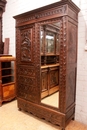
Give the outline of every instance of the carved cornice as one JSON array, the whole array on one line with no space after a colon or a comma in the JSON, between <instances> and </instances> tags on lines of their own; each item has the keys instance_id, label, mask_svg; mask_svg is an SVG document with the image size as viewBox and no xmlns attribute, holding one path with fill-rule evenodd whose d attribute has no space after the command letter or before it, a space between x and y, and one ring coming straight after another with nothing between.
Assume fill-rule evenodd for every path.
<instances>
[{"instance_id":1,"label":"carved cornice","mask_svg":"<svg viewBox=\"0 0 87 130\"><path fill-rule=\"evenodd\" d=\"M44 11L39 12L35 13L37 14L27 15L27 18L25 15L25 18L21 18L17 20L17 24L18 26L21 22L22 25L22 23L31 21L36 19L40 19L48 17L48 20L52 15L59 15L66 14L67 10L67 5L62 5L64 6L59 6L59 9L58 7L51 10L51 9L48 10L44 12ZM59 16L57 16L57 17L58 17ZM15 17L14 16L14 18L15 18Z\"/></svg>"}]
</instances>

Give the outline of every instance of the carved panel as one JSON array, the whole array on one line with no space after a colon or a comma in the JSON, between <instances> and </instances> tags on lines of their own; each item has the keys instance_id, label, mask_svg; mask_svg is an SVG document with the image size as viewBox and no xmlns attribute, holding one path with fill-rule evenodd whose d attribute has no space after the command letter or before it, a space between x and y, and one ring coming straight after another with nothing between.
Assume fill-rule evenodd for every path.
<instances>
[{"instance_id":1,"label":"carved panel","mask_svg":"<svg viewBox=\"0 0 87 130\"><path fill-rule=\"evenodd\" d=\"M20 47L21 55L20 54L21 61L25 61L30 62L32 61L32 29L27 29L25 30L21 30L21 43Z\"/></svg>"},{"instance_id":2,"label":"carved panel","mask_svg":"<svg viewBox=\"0 0 87 130\"><path fill-rule=\"evenodd\" d=\"M28 76L33 77L35 77L35 72L36 72L34 67L29 66L28 68L28 66L18 65L18 67L17 71L18 75Z\"/></svg>"},{"instance_id":3,"label":"carved panel","mask_svg":"<svg viewBox=\"0 0 87 130\"><path fill-rule=\"evenodd\" d=\"M67 89L66 94L66 108L68 109L70 105L71 105L75 102L75 98L76 84L76 78L75 80L76 76L75 77L76 73L76 62L77 58L76 60L77 54L77 39L76 41L77 37L76 39L77 35L77 26L73 24L69 21L68 24L68 28L69 26L68 30L68 34L69 38L68 42L67 57L67 79L66 77L67 85L66 83L67 86L66 91Z\"/></svg>"},{"instance_id":4,"label":"carved panel","mask_svg":"<svg viewBox=\"0 0 87 130\"><path fill-rule=\"evenodd\" d=\"M71 64L70 68L72 69L68 69L67 74L67 85L66 83L67 86L66 91L67 89L66 94L66 104L67 110L69 106L75 102L75 86L76 84L75 80L76 82L75 77L76 79L75 75L76 73L75 72L75 68L73 67L72 66Z\"/></svg>"},{"instance_id":5,"label":"carved panel","mask_svg":"<svg viewBox=\"0 0 87 130\"><path fill-rule=\"evenodd\" d=\"M35 44L34 39L35 41L34 29L35 29L34 25L25 25L27 26L23 26L19 28L17 28L16 33L16 49L17 63L20 64L20 63L23 64L25 62L27 64L35 65Z\"/></svg>"},{"instance_id":6,"label":"carved panel","mask_svg":"<svg viewBox=\"0 0 87 130\"><path fill-rule=\"evenodd\" d=\"M39 87L37 87L37 80L35 67L26 65L18 65L17 68L18 66L17 73L17 86L18 86L17 90L17 94L18 96L30 101L37 102L41 99L40 98L39 95L40 97Z\"/></svg>"},{"instance_id":7,"label":"carved panel","mask_svg":"<svg viewBox=\"0 0 87 130\"><path fill-rule=\"evenodd\" d=\"M68 38L69 36L68 43L68 63L75 63L76 61L76 52L77 48L76 41L77 43L76 39L77 35L77 30L76 26L69 22L68 25L69 26L68 33Z\"/></svg>"},{"instance_id":8,"label":"carved panel","mask_svg":"<svg viewBox=\"0 0 87 130\"><path fill-rule=\"evenodd\" d=\"M31 78L22 76L17 76L17 86L18 84L17 94L18 96L30 101L37 102L38 102L38 97L37 93L38 89L36 86L36 79L35 78Z\"/></svg>"}]
</instances>

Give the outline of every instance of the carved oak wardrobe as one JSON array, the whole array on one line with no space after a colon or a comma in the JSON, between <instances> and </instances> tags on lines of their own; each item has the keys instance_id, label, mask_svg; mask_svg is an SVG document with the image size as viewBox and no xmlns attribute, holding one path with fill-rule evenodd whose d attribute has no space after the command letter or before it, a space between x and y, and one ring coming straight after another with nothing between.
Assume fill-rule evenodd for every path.
<instances>
[{"instance_id":1,"label":"carved oak wardrobe","mask_svg":"<svg viewBox=\"0 0 87 130\"><path fill-rule=\"evenodd\" d=\"M75 103L76 81L77 58L77 43L78 21L78 16L79 8L70 0L60 0L60 1L40 8L30 11L13 17L16 19L16 62L17 72L16 76L17 86L17 98L18 108L33 114L50 122L56 125L58 125L64 130L66 126L71 119L74 119L75 109Z\"/></svg>"}]
</instances>

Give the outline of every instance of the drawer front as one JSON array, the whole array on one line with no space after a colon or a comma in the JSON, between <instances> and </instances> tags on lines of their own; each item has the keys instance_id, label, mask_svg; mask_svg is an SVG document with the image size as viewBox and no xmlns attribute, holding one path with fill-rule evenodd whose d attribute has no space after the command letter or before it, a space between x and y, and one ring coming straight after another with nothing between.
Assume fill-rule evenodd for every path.
<instances>
[{"instance_id":1,"label":"drawer front","mask_svg":"<svg viewBox=\"0 0 87 130\"><path fill-rule=\"evenodd\" d=\"M13 84L9 85L7 85L3 87L3 99L9 98L15 96L15 85Z\"/></svg>"}]
</instances>

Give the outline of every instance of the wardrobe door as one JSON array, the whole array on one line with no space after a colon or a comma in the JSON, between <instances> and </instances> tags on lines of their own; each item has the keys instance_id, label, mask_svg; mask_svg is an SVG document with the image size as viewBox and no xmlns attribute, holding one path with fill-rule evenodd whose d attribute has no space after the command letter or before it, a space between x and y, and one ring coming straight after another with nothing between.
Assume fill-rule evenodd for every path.
<instances>
[{"instance_id":1,"label":"wardrobe door","mask_svg":"<svg viewBox=\"0 0 87 130\"><path fill-rule=\"evenodd\" d=\"M28 100L33 102L38 103L40 99L40 93L39 95L40 91L39 93L40 82L39 80L40 78L40 63L39 63L40 61L38 57L39 57L38 50L39 48L37 43L35 39L35 24L31 25L28 25L17 28L17 36L16 34L17 40L16 50L17 64L17 93L18 97Z\"/></svg>"}]
</instances>

